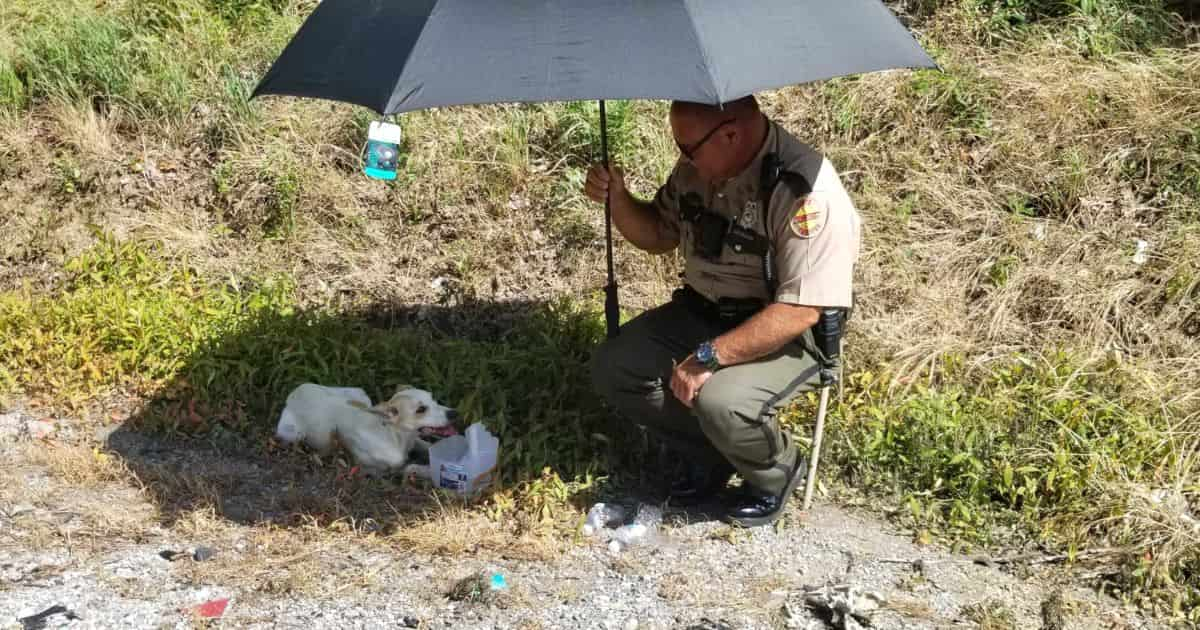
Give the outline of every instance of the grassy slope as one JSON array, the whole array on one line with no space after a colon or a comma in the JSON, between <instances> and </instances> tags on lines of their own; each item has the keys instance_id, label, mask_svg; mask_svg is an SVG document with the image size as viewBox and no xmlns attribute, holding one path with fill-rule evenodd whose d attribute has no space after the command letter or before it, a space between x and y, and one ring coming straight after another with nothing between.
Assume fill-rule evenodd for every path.
<instances>
[{"instance_id":1,"label":"grassy slope","mask_svg":"<svg viewBox=\"0 0 1200 630\"><path fill-rule=\"evenodd\" d=\"M246 103L248 91L312 5L225 0L81 3L71 11L35 0L17 0L0 8L0 222L5 235L0 279L0 388L49 406L84 409L115 388L137 394L148 403L135 420L147 426L260 438L287 390L302 379L362 384L377 396L400 381L418 380L514 436L505 465L518 502L538 510L582 487L617 456L589 437L610 427L586 386L583 363L601 331L595 311L603 272L601 214L577 192L597 134L594 104L465 108L407 115L405 177L390 187L359 176L357 157L369 117L345 105L281 100ZM1184 24L1147 2L1134 13L1125 2L979 2L912 2L916 30L946 72L886 73L764 94L769 112L832 156L866 217L868 229L851 350L853 375L833 424L832 457L850 484L893 497L916 528L973 543L1033 535L1065 549L1118 546L1111 582L1181 611L1197 598L1197 378L1200 374L1200 57ZM615 153L647 196L673 160L662 103L630 103L610 109ZM677 262L646 257L626 246L619 250L619 271L630 313L663 299ZM810 409L802 401L792 419L802 435ZM1149 243L1146 263L1132 260L1138 239Z\"/></svg>"}]
</instances>

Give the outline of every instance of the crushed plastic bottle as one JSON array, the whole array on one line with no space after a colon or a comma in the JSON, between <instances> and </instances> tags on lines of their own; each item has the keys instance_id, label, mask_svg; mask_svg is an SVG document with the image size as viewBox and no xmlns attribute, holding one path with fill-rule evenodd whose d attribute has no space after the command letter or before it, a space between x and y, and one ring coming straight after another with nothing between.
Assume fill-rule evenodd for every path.
<instances>
[{"instance_id":1,"label":"crushed plastic bottle","mask_svg":"<svg viewBox=\"0 0 1200 630\"><path fill-rule=\"evenodd\" d=\"M653 529L658 527L662 523L663 515L661 508L653 505L644 504L639 507L633 523L643 525L649 529Z\"/></svg>"},{"instance_id":2,"label":"crushed plastic bottle","mask_svg":"<svg viewBox=\"0 0 1200 630\"><path fill-rule=\"evenodd\" d=\"M624 521L625 511L620 505L601 503L594 504L590 509L583 526L583 533L589 536L605 528L615 527Z\"/></svg>"},{"instance_id":3,"label":"crushed plastic bottle","mask_svg":"<svg viewBox=\"0 0 1200 630\"><path fill-rule=\"evenodd\" d=\"M630 547L646 544L651 541L654 533L662 523L662 509L656 506L642 504L638 509L632 523L624 525L616 529L609 544L609 549L614 553L618 553Z\"/></svg>"},{"instance_id":4,"label":"crushed plastic bottle","mask_svg":"<svg viewBox=\"0 0 1200 630\"><path fill-rule=\"evenodd\" d=\"M1032 233L1033 238L1038 241L1044 241L1046 237L1046 222L1038 222L1033 225Z\"/></svg>"},{"instance_id":5,"label":"crushed plastic bottle","mask_svg":"<svg viewBox=\"0 0 1200 630\"><path fill-rule=\"evenodd\" d=\"M1137 239L1135 245L1135 252L1133 256L1133 262L1138 265L1141 265L1147 262L1148 258L1148 245L1147 241L1141 239Z\"/></svg>"},{"instance_id":6,"label":"crushed plastic bottle","mask_svg":"<svg viewBox=\"0 0 1200 630\"><path fill-rule=\"evenodd\" d=\"M631 546L644 539L649 531L648 527L641 524L635 523L633 524L625 525L617 529L614 535L614 539L626 547Z\"/></svg>"}]
</instances>

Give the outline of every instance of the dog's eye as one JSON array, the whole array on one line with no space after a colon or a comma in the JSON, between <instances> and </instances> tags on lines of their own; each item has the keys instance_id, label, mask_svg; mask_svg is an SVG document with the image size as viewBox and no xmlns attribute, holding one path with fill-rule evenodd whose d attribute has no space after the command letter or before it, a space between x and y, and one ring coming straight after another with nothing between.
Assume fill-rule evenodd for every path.
<instances>
[{"instance_id":1,"label":"dog's eye","mask_svg":"<svg viewBox=\"0 0 1200 630\"><path fill-rule=\"evenodd\" d=\"M416 410L416 413L421 414L425 413L428 411L428 407L425 405L419 405Z\"/></svg>"}]
</instances>

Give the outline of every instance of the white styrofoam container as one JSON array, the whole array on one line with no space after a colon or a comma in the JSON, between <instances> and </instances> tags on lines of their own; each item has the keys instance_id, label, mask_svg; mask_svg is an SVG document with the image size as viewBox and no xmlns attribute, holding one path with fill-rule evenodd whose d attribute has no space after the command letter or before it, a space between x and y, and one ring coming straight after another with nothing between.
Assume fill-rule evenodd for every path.
<instances>
[{"instance_id":1,"label":"white styrofoam container","mask_svg":"<svg viewBox=\"0 0 1200 630\"><path fill-rule=\"evenodd\" d=\"M474 423L466 430L464 435L455 435L435 443L430 449L430 474L432 482L436 487L448 489L463 494L471 494L481 491L493 483L498 460L498 438L490 434L482 424Z\"/></svg>"}]
</instances>

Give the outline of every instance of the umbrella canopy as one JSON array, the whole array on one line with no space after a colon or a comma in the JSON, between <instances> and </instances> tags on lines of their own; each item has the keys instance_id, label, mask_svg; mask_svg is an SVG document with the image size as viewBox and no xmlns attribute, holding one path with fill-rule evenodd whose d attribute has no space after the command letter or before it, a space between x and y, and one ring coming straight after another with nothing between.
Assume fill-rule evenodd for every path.
<instances>
[{"instance_id":1,"label":"umbrella canopy","mask_svg":"<svg viewBox=\"0 0 1200 630\"><path fill-rule=\"evenodd\" d=\"M255 89L254 95L275 94L329 99L359 104L385 115L439 106L491 103L616 99L668 99L720 104L766 89L889 68L934 67L933 62L880 0L504 0L324 0L313 12Z\"/></svg>"},{"instance_id":2,"label":"umbrella canopy","mask_svg":"<svg viewBox=\"0 0 1200 630\"><path fill-rule=\"evenodd\" d=\"M891 68L936 66L880 0L477 0L322 0L260 82L251 97L272 94L328 99L361 105L385 115L433 107L504 102L600 100L602 159L608 164L604 99L661 99L720 104L766 89ZM619 310L613 263L610 204L605 203L608 280L605 310L609 337L617 335Z\"/></svg>"}]
</instances>

